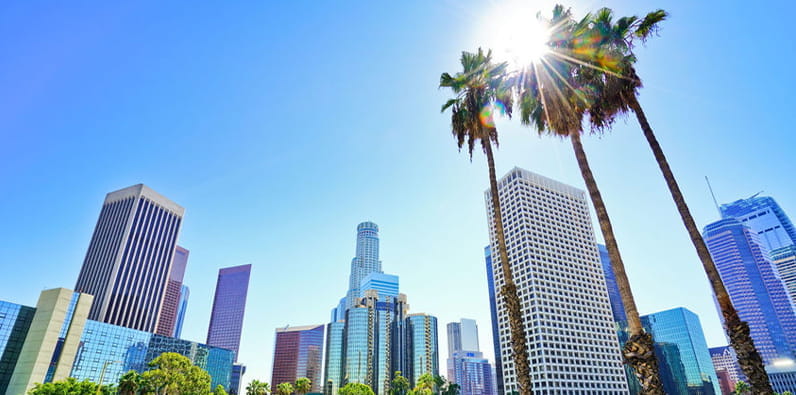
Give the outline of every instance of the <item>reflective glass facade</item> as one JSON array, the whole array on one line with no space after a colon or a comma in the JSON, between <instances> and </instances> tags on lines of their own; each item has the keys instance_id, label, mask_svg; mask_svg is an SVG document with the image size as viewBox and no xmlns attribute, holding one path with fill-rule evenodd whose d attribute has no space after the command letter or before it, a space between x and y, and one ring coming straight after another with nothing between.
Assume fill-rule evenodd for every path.
<instances>
[{"instance_id":1,"label":"reflective glass facade","mask_svg":"<svg viewBox=\"0 0 796 395\"><path fill-rule=\"evenodd\" d=\"M329 395L336 394L341 385L343 378L343 338L345 326L345 321L338 321L327 324L327 337L326 350L325 367L324 394Z\"/></svg>"},{"instance_id":2,"label":"reflective glass facade","mask_svg":"<svg viewBox=\"0 0 796 395\"><path fill-rule=\"evenodd\" d=\"M796 306L796 245L784 247L771 251L770 254L772 260L776 267L780 277L785 286L792 303Z\"/></svg>"},{"instance_id":3,"label":"reflective glass facade","mask_svg":"<svg viewBox=\"0 0 796 395\"><path fill-rule=\"evenodd\" d=\"M189 255L189 251L181 246L176 246L167 283L159 321L156 333L166 336L180 337L175 334L181 301L183 281Z\"/></svg>"},{"instance_id":4,"label":"reflective glass facade","mask_svg":"<svg viewBox=\"0 0 796 395\"><path fill-rule=\"evenodd\" d=\"M460 385L460 395L494 395L495 391L494 384L492 380L492 369L487 359L483 358L482 353L473 351L457 351L452 354L451 359L453 362L453 377L449 380Z\"/></svg>"},{"instance_id":5,"label":"reflective glass facade","mask_svg":"<svg viewBox=\"0 0 796 395\"><path fill-rule=\"evenodd\" d=\"M410 365L408 371L405 375L413 388L416 384L417 378L426 373L430 373L433 376L439 375L438 358L438 337L437 318L432 316L423 314L414 314L406 317L406 336L407 340L406 345L409 351Z\"/></svg>"},{"instance_id":6,"label":"reflective glass facade","mask_svg":"<svg viewBox=\"0 0 796 395\"><path fill-rule=\"evenodd\" d=\"M752 338L758 351L767 365L781 358L795 359L796 355L796 317L790 299L776 269L768 256L768 252L761 243L756 233L736 219L730 218L712 223L705 227L703 234L706 243L733 304L742 320L748 323Z\"/></svg>"},{"instance_id":7,"label":"reflective glass facade","mask_svg":"<svg viewBox=\"0 0 796 395\"><path fill-rule=\"evenodd\" d=\"M110 361L120 361L122 362L109 364L105 370L104 383L115 383L125 373L130 370L142 372L146 370L150 361L165 352L176 352L189 358L193 364L209 372L212 379L212 389L219 385L229 389L234 355L233 351L184 340L159 335L90 320L86 324L72 370L71 375L79 380L87 379L98 383L103 365Z\"/></svg>"},{"instance_id":8,"label":"reflective glass facade","mask_svg":"<svg viewBox=\"0 0 796 395\"><path fill-rule=\"evenodd\" d=\"M734 218L750 228L759 238L762 245L769 251L796 243L796 229L785 213L773 198L755 195L747 199L741 199L731 203L722 205L720 211L724 219Z\"/></svg>"},{"instance_id":9,"label":"reflective glass facade","mask_svg":"<svg viewBox=\"0 0 796 395\"><path fill-rule=\"evenodd\" d=\"M613 317L615 322L623 322L627 320L623 302L622 302L621 297L612 265L606 246L598 243L598 248L601 262L605 276L606 284Z\"/></svg>"},{"instance_id":10,"label":"reflective glass facade","mask_svg":"<svg viewBox=\"0 0 796 395\"><path fill-rule=\"evenodd\" d=\"M362 383L369 384L371 381L368 374L372 365L368 363L372 358L373 347L368 347L372 339L375 318L371 310L366 307L349 308L346 315L344 357L344 383Z\"/></svg>"},{"instance_id":11,"label":"reflective glass facade","mask_svg":"<svg viewBox=\"0 0 796 395\"><path fill-rule=\"evenodd\" d=\"M187 309L190 294L190 290L188 286L182 284L180 292L179 304L173 337L180 338Z\"/></svg>"},{"instance_id":12,"label":"reflective glass facade","mask_svg":"<svg viewBox=\"0 0 796 395\"><path fill-rule=\"evenodd\" d=\"M346 297L346 308L350 308L356 305L360 296L359 286L364 278L371 273L375 272L382 273L381 261L379 259L379 229L377 224L368 221L360 223L357 227L356 256L352 259L349 280L349 288Z\"/></svg>"},{"instance_id":13,"label":"reflective glass facade","mask_svg":"<svg viewBox=\"0 0 796 395\"><path fill-rule=\"evenodd\" d=\"M659 362L668 372L663 378L668 394L721 394L719 384L698 316L685 308L676 308L669 310L652 314L642 317L642 321L647 331L651 333L656 344L656 352Z\"/></svg>"},{"instance_id":14,"label":"reflective glass facade","mask_svg":"<svg viewBox=\"0 0 796 395\"><path fill-rule=\"evenodd\" d=\"M242 385L244 381L243 377L246 371L246 366L241 364L234 364L232 370L230 382L229 395L237 395L245 393L245 386Z\"/></svg>"},{"instance_id":15,"label":"reflective glass facade","mask_svg":"<svg viewBox=\"0 0 796 395\"><path fill-rule=\"evenodd\" d=\"M251 264L223 268L219 270L207 339L207 345L228 349L235 351L235 360L237 360L239 349L246 302L251 269Z\"/></svg>"},{"instance_id":16,"label":"reflective glass facade","mask_svg":"<svg viewBox=\"0 0 796 395\"><path fill-rule=\"evenodd\" d=\"M321 377L322 371L322 354L324 334L324 325L319 325L282 328L276 330L275 348L271 383L275 386L282 383L294 383L298 378L305 377L311 380L312 387L311 392L321 392L322 386Z\"/></svg>"},{"instance_id":17,"label":"reflective glass facade","mask_svg":"<svg viewBox=\"0 0 796 395\"><path fill-rule=\"evenodd\" d=\"M728 346L718 347L710 348L709 350L713 364L718 376L720 372L725 372L727 376L727 380L731 388L735 389L735 383L739 381L747 381L737 361L737 357L733 349Z\"/></svg>"},{"instance_id":18,"label":"reflective glass facade","mask_svg":"<svg viewBox=\"0 0 796 395\"><path fill-rule=\"evenodd\" d=\"M496 382L495 384L497 395L504 395L504 381L501 364L501 346L498 323L497 310L497 305L495 287L492 265L491 246L486 246L484 250L490 307L490 311L492 335L495 360L495 374Z\"/></svg>"},{"instance_id":19,"label":"reflective glass facade","mask_svg":"<svg viewBox=\"0 0 796 395\"><path fill-rule=\"evenodd\" d=\"M4 394L6 391L18 359L35 313L35 308L29 307L7 302L0 301L0 394Z\"/></svg>"}]
</instances>

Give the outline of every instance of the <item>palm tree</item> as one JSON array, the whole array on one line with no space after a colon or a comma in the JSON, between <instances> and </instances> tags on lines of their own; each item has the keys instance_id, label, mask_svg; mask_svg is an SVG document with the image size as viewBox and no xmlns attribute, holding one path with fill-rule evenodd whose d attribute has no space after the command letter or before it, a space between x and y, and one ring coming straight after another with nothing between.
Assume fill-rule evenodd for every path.
<instances>
[{"instance_id":1,"label":"palm tree","mask_svg":"<svg viewBox=\"0 0 796 395\"><path fill-rule=\"evenodd\" d=\"M583 42L593 43L593 49L579 52L588 56L580 56L582 64L601 71L602 83L590 112L590 122L594 131L602 131L608 128L618 116L633 112L637 119L662 173L678 211L701 261L723 315L725 328L742 370L749 380L753 393L771 393L772 389L761 358L750 335L748 324L739 318L702 237L661 147L638 100L638 92L642 85L634 66L637 59L633 50L633 44L636 39L644 41L657 31L660 23L668 16L664 10L653 11L643 18L623 17L613 22L613 12L605 7L596 13L592 20L592 28ZM602 59L613 58L611 62L595 62L595 56Z\"/></svg>"},{"instance_id":2,"label":"palm tree","mask_svg":"<svg viewBox=\"0 0 796 395\"><path fill-rule=\"evenodd\" d=\"M119 378L118 389L120 395L133 395L137 394L139 389L141 386L141 381L142 379L139 373L134 370L130 370Z\"/></svg>"},{"instance_id":3,"label":"palm tree","mask_svg":"<svg viewBox=\"0 0 796 395\"><path fill-rule=\"evenodd\" d=\"M246 395L267 395L270 391L270 387L268 383L259 381L255 379L248 384L246 388Z\"/></svg>"},{"instance_id":4,"label":"palm tree","mask_svg":"<svg viewBox=\"0 0 796 395\"><path fill-rule=\"evenodd\" d=\"M311 380L305 377L302 377L297 379L294 386L295 388L295 392L301 395L307 394L307 393L311 391Z\"/></svg>"},{"instance_id":5,"label":"palm tree","mask_svg":"<svg viewBox=\"0 0 796 395\"><path fill-rule=\"evenodd\" d=\"M585 18L578 22L574 21L569 10L565 10L563 6L557 5L553 11L553 19L544 21L551 31L550 53L530 65L515 78L522 123L533 127L541 134L545 133L564 138L569 138L582 176L592 201L611 262L627 318L629 337L623 350L624 359L633 368L645 394L664 394L653 346L652 336L644 331L635 303L609 215L591 169L581 141L582 121L591 101L587 91L580 86L585 75L596 74L593 70L579 67L574 63L555 56L555 54L569 51L572 42L571 37L589 26L589 19Z\"/></svg>"},{"instance_id":6,"label":"palm tree","mask_svg":"<svg viewBox=\"0 0 796 395\"><path fill-rule=\"evenodd\" d=\"M460 60L463 70L453 75L444 72L440 78L440 87L450 88L456 96L442 105L442 112L451 109L451 129L460 151L466 142L471 160L476 144L480 144L488 163L491 201L494 213L495 233L498 245L498 251L504 282L501 292L508 312L514 364L521 395L531 395L531 383L526 336L517 291L508 257L503 227L492 146L498 144L498 137L491 111L502 105L506 114L511 117L512 102L511 89L505 82L507 63L492 64L491 51L484 53L480 47L476 53L463 52Z\"/></svg>"},{"instance_id":7,"label":"palm tree","mask_svg":"<svg viewBox=\"0 0 796 395\"><path fill-rule=\"evenodd\" d=\"M288 382L284 382L286 383L281 383L277 385L277 391L278 395L290 395L294 392L294 388L292 384Z\"/></svg>"}]
</instances>

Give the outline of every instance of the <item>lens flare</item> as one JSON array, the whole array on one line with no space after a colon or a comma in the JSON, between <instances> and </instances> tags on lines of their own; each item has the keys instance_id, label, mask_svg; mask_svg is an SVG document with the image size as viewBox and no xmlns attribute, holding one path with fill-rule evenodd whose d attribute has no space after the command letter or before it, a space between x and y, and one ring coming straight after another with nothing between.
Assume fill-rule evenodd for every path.
<instances>
[{"instance_id":1,"label":"lens flare","mask_svg":"<svg viewBox=\"0 0 796 395\"><path fill-rule=\"evenodd\" d=\"M479 117L480 121L484 126L492 128L495 127L494 117L496 114L501 115L506 114L506 109L504 104L500 101L496 101L493 105L488 105L483 107L479 113Z\"/></svg>"}]
</instances>

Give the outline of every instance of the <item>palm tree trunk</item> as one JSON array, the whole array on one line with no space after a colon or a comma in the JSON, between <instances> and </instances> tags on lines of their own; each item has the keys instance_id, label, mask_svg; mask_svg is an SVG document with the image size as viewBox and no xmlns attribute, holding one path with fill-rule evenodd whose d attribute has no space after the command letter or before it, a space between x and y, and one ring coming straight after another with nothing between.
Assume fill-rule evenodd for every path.
<instances>
[{"instance_id":1,"label":"palm tree trunk","mask_svg":"<svg viewBox=\"0 0 796 395\"><path fill-rule=\"evenodd\" d=\"M531 395L532 389L525 328L522 318L520 303L508 258L503 226L493 154L490 141L482 138L482 144L487 158L490 182L490 191L493 209L498 245L498 251L501 263L501 267L505 284L501 290L508 313L515 371L520 395Z\"/></svg>"},{"instance_id":2,"label":"palm tree trunk","mask_svg":"<svg viewBox=\"0 0 796 395\"><path fill-rule=\"evenodd\" d=\"M611 222L582 145L580 130L575 130L570 135L577 162L597 215L598 220L610 259L623 305L627 316L629 337L623 349L623 355L626 361L632 368L641 385L643 394L665 395L660 377L657 362L654 352L652 336L644 331L639 316L613 230Z\"/></svg>"},{"instance_id":3,"label":"palm tree trunk","mask_svg":"<svg viewBox=\"0 0 796 395\"><path fill-rule=\"evenodd\" d=\"M754 394L769 394L773 392L761 357L756 349L747 323L740 320L723 283L713 260L697 227L671 169L659 143L656 138L635 95L631 95L628 101L629 105L636 115L645 136L663 175L682 220L688 232L710 282L724 318L725 330L730 339L730 343L737 355L738 363L749 380L750 385Z\"/></svg>"}]
</instances>

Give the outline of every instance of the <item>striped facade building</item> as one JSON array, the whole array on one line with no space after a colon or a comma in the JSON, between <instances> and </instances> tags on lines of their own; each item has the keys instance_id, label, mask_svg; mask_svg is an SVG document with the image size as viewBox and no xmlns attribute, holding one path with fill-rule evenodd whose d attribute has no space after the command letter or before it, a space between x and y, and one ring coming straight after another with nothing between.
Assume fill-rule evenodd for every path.
<instances>
[{"instance_id":1,"label":"striped facade building","mask_svg":"<svg viewBox=\"0 0 796 395\"><path fill-rule=\"evenodd\" d=\"M106 197L75 287L78 292L94 295L94 302L89 313L89 319L153 333L157 328L184 211L182 207L142 184L109 193Z\"/></svg>"}]
</instances>

